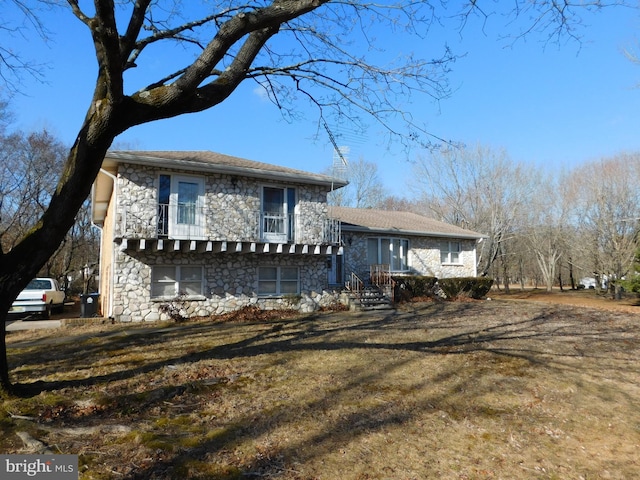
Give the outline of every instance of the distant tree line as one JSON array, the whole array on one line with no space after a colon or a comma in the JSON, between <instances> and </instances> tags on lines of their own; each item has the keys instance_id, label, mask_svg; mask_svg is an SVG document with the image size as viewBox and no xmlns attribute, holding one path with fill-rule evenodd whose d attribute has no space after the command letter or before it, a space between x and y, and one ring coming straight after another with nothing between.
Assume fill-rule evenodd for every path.
<instances>
[{"instance_id":1,"label":"distant tree line","mask_svg":"<svg viewBox=\"0 0 640 480\"><path fill-rule=\"evenodd\" d=\"M634 274L633 259L638 246L638 231L640 227L640 153L628 153L586 162L572 169L562 171L546 170L511 159L506 151L480 146L470 147L450 147L421 154L413 164L411 180L407 188L412 194L410 198L386 195L375 163L361 159L347 168L346 175L351 184L331 195L329 201L335 205L411 211L488 235L478 248L478 271L480 275L493 277L499 287L508 291L515 284L521 287L558 288L579 288L581 278L593 278L597 289L609 288L619 297L621 281Z\"/></svg>"}]
</instances>

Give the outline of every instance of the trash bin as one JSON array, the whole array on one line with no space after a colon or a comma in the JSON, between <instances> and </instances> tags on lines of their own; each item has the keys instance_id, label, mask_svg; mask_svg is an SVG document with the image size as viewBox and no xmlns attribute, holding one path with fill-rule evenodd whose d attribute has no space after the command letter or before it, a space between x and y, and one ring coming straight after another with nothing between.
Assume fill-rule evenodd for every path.
<instances>
[{"instance_id":1,"label":"trash bin","mask_svg":"<svg viewBox=\"0 0 640 480\"><path fill-rule=\"evenodd\" d=\"M83 294L80 296L81 302L81 318L88 318L96 316L99 297L99 293L93 293L89 294Z\"/></svg>"}]
</instances>

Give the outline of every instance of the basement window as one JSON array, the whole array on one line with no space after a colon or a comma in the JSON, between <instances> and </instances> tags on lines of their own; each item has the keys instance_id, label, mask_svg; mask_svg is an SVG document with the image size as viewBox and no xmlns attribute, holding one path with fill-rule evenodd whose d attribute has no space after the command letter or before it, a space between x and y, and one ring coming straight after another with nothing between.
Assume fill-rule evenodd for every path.
<instances>
[{"instance_id":1,"label":"basement window","mask_svg":"<svg viewBox=\"0 0 640 480\"><path fill-rule=\"evenodd\" d=\"M201 296L203 291L203 266L153 266L151 278L151 298L158 298L175 297L179 295L194 296Z\"/></svg>"},{"instance_id":2,"label":"basement window","mask_svg":"<svg viewBox=\"0 0 640 480\"><path fill-rule=\"evenodd\" d=\"M278 296L290 294L299 294L300 290L299 267L293 267L262 266L258 268L258 295L263 296Z\"/></svg>"}]
</instances>

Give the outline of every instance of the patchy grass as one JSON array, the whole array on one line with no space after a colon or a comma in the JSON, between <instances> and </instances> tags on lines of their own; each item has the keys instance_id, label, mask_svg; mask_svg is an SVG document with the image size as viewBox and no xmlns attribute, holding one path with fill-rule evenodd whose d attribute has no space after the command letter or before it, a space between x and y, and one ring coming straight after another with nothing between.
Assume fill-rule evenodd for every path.
<instances>
[{"instance_id":1,"label":"patchy grass","mask_svg":"<svg viewBox=\"0 0 640 480\"><path fill-rule=\"evenodd\" d=\"M412 303L395 312L327 313L303 317L273 313L253 322L247 312L222 322L204 319L183 324L107 325L8 334L11 377L22 385L25 395L0 402L0 452L25 452L24 432L55 452L80 454L81 479L231 479L262 478L297 479L478 479L489 478L628 479L639 475L640 417L640 325L637 314L534 302L497 300L484 302L444 303Z\"/></svg>"}]
</instances>

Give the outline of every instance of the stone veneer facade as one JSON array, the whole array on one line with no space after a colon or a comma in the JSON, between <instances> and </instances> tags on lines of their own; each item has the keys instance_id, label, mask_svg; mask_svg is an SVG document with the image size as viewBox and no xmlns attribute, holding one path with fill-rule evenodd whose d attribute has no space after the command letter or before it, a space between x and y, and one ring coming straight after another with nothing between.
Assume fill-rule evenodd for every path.
<instances>
[{"instance_id":1,"label":"stone veneer facade","mask_svg":"<svg viewBox=\"0 0 640 480\"><path fill-rule=\"evenodd\" d=\"M388 238L392 237L397 238L408 239L409 243L408 261L410 270L402 273L409 275L433 276L439 278L464 277L471 277L476 275L476 240L471 240L399 235L395 236L384 234L366 234L344 231L342 232L347 241L344 258L345 272L354 272L363 279L368 277L370 268L367 257L367 239L381 237ZM440 243L443 239L461 242L460 264L442 264L440 256Z\"/></svg>"},{"instance_id":2,"label":"stone veneer facade","mask_svg":"<svg viewBox=\"0 0 640 480\"><path fill-rule=\"evenodd\" d=\"M178 302L184 316L204 316L225 313L250 305L256 305L263 309L293 308L306 312L347 300L341 292L328 290L327 256L312 253L295 255L283 253L271 254L218 252L183 252L122 249L116 244L110 246L111 265L108 272L111 277L112 315L115 320L126 322L168 320L167 314L162 312L162 306L175 300L170 298L151 298L151 272L153 266L201 266L203 270L203 294L184 298ZM254 213L260 211L262 185L296 188L296 244L318 245L324 241L322 224L327 218L326 192L323 187L314 185L272 183L268 181L220 174L199 175L172 170L160 171L149 167L126 164L119 167L115 189L115 206L110 206L108 217L114 220L113 227L105 230L111 232L114 239L157 239L158 187L159 174L201 177L204 183L203 210L206 221L202 231L202 240L221 241L256 241L257 218ZM272 297L257 295L257 274L259 266L295 266L299 268L300 295Z\"/></svg>"},{"instance_id":3,"label":"stone veneer facade","mask_svg":"<svg viewBox=\"0 0 640 480\"><path fill-rule=\"evenodd\" d=\"M311 255L286 255L186 253L156 252L151 253L118 251L116 274L113 288L114 298L118 299L113 310L114 319L125 322L168 320L168 315L162 312L162 306L174 302L173 298L151 298L151 270L154 265L175 265L202 266L204 270L203 295L187 297L177 302L183 311L184 316L205 316L226 313L246 306L255 305L263 309L292 308L304 312L309 312L347 300L340 291L327 290L327 262L325 256ZM272 297L261 297L257 296L257 270L259 266L298 266L300 273L300 295Z\"/></svg>"},{"instance_id":4,"label":"stone veneer facade","mask_svg":"<svg viewBox=\"0 0 640 480\"><path fill-rule=\"evenodd\" d=\"M160 174L175 175L200 179L204 180L204 193L201 206L205 222L200 237L208 240L219 241L256 241L261 203L261 186L292 187L296 188L296 243L305 244L318 244L323 241L322 226L327 217L326 191L322 187L314 185L285 184L243 177L220 174L199 175L166 169L162 171L149 167L134 165L122 165L118 172L115 236L126 238L155 238L157 233L158 213L158 179Z\"/></svg>"}]
</instances>

